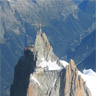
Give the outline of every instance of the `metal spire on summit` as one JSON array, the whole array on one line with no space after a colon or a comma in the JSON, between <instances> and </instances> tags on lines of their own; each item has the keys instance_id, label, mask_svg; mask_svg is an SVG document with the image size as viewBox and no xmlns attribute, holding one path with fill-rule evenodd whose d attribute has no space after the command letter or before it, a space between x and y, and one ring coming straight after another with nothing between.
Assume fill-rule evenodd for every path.
<instances>
[{"instance_id":1,"label":"metal spire on summit","mask_svg":"<svg viewBox=\"0 0 96 96\"><path fill-rule=\"evenodd\" d=\"M39 24L40 32L42 32L42 28L41 24Z\"/></svg>"}]
</instances>

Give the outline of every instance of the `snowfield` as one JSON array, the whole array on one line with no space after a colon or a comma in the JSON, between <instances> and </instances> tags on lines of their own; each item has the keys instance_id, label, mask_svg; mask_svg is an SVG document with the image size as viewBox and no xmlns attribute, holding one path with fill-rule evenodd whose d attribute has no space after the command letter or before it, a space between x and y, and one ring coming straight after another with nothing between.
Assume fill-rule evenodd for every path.
<instances>
[{"instance_id":1,"label":"snowfield","mask_svg":"<svg viewBox=\"0 0 96 96\"><path fill-rule=\"evenodd\" d=\"M48 62L43 58L41 59L42 61L39 65L39 67L46 68L44 67L48 67L49 70L61 70L62 67L58 65L56 61L52 62L50 59ZM63 66L66 67L68 64L69 63L63 60L60 60L60 64L61 62Z\"/></svg>"},{"instance_id":2,"label":"snowfield","mask_svg":"<svg viewBox=\"0 0 96 96\"><path fill-rule=\"evenodd\" d=\"M63 65L65 68L68 64L69 66L69 63L63 60L60 60L60 61Z\"/></svg>"},{"instance_id":3,"label":"snowfield","mask_svg":"<svg viewBox=\"0 0 96 96\"><path fill-rule=\"evenodd\" d=\"M82 74L79 70L78 72L80 76L81 74L82 79L86 82L87 86L91 92L92 96L96 96L96 73L91 69L87 69L89 70L84 69Z\"/></svg>"},{"instance_id":4,"label":"snowfield","mask_svg":"<svg viewBox=\"0 0 96 96\"><path fill-rule=\"evenodd\" d=\"M39 67L46 68L44 67L48 67L49 70L60 70L62 68L58 65L57 65L56 61L54 62L50 61L48 62L44 60L45 61L42 61L39 65Z\"/></svg>"}]
</instances>

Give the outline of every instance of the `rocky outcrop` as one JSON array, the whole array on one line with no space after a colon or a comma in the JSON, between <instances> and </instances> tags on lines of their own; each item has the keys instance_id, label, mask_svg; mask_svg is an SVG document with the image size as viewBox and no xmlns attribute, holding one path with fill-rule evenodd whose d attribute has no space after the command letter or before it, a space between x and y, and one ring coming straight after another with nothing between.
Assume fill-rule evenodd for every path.
<instances>
[{"instance_id":1,"label":"rocky outcrop","mask_svg":"<svg viewBox=\"0 0 96 96\"><path fill-rule=\"evenodd\" d=\"M33 51L34 57L34 61L36 58L36 66L38 66L42 61L42 59L45 59L46 61L50 61L49 60L53 62L56 61L59 63L57 64L62 66L62 64L60 64L59 58L54 54L53 49L49 42L45 33L41 31L43 30L40 29L37 33L35 40L34 45L28 46L27 49L31 51L32 53Z\"/></svg>"},{"instance_id":2,"label":"rocky outcrop","mask_svg":"<svg viewBox=\"0 0 96 96\"><path fill-rule=\"evenodd\" d=\"M37 33L34 45L28 46L28 47L24 49L25 54L20 60L17 65L15 69L14 80L14 81L11 88L11 95L9 96L91 96L90 92L80 76L78 74L78 70L75 65L73 60L71 60L69 65L65 68L64 68L62 63L60 61L58 57L56 56L55 55L51 46L44 32L43 34L41 30L38 32ZM54 62L54 67L58 66L60 68L57 70L58 69L50 70L49 67L52 63L53 64ZM44 65L46 62L50 65L43 67L39 65L44 61L45 62ZM51 63L48 63L49 62Z\"/></svg>"},{"instance_id":3,"label":"rocky outcrop","mask_svg":"<svg viewBox=\"0 0 96 96\"><path fill-rule=\"evenodd\" d=\"M78 75L78 70L75 65L74 61L73 61L71 58L70 63L66 68L66 70L64 80L64 84L65 82L64 87L64 96L91 96L91 95L87 87L86 86L86 85L82 79L81 76Z\"/></svg>"},{"instance_id":4,"label":"rocky outcrop","mask_svg":"<svg viewBox=\"0 0 96 96\"><path fill-rule=\"evenodd\" d=\"M40 30L38 33L37 31L37 33L34 45L34 55L37 56L37 60L38 64L37 65L40 63L42 58L45 58L46 61L50 61L48 60L54 61L59 60L57 56L56 57L53 51L53 49L50 44L45 34L45 33Z\"/></svg>"},{"instance_id":5,"label":"rocky outcrop","mask_svg":"<svg viewBox=\"0 0 96 96\"><path fill-rule=\"evenodd\" d=\"M91 94L85 83L82 79L81 76L78 75L78 69L77 69L73 60L70 60L70 64L65 68L67 69L62 69L59 71L49 72L51 71L47 72L43 72L43 73L38 75L38 74L34 72L34 74L32 76L41 84L36 83L36 81L32 80L32 77L29 78L31 78L29 86L27 92L27 96L91 96Z\"/></svg>"},{"instance_id":6,"label":"rocky outcrop","mask_svg":"<svg viewBox=\"0 0 96 96\"><path fill-rule=\"evenodd\" d=\"M41 73L43 74L39 74L34 72L32 75L31 77L30 75L30 81L29 86L27 92L27 96L59 96L59 86L56 87L55 85L57 76L58 76L58 71L52 71L54 72L50 71L46 71L46 72ZM59 84L58 82L57 84Z\"/></svg>"}]
</instances>

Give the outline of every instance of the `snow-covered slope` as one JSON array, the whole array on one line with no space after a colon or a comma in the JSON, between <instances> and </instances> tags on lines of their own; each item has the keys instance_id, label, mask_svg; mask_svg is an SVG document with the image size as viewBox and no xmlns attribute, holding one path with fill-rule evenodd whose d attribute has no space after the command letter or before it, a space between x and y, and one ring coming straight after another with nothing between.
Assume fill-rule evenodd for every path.
<instances>
[{"instance_id":1,"label":"snow-covered slope","mask_svg":"<svg viewBox=\"0 0 96 96\"><path fill-rule=\"evenodd\" d=\"M57 65L56 60L55 62L49 61L50 62L44 61L42 62L41 62L39 66L45 68L43 67L48 67L49 70L60 70L61 68L61 67Z\"/></svg>"},{"instance_id":2,"label":"snow-covered slope","mask_svg":"<svg viewBox=\"0 0 96 96\"><path fill-rule=\"evenodd\" d=\"M84 69L82 74L79 70L79 75L81 75L81 76L86 83L92 94L92 96L96 96L96 73L91 69L87 69L89 70Z\"/></svg>"},{"instance_id":3,"label":"snow-covered slope","mask_svg":"<svg viewBox=\"0 0 96 96\"><path fill-rule=\"evenodd\" d=\"M69 66L69 63L64 60L60 60L60 61L65 68L68 64Z\"/></svg>"},{"instance_id":4,"label":"snow-covered slope","mask_svg":"<svg viewBox=\"0 0 96 96\"><path fill-rule=\"evenodd\" d=\"M62 68L62 67L58 65L57 61L52 62L50 59L48 62L43 58L42 59L42 60L38 67L42 67L43 68L48 67L49 70L61 70ZM63 67L66 67L68 64L69 63L63 60L60 60L60 64L61 63Z\"/></svg>"}]
</instances>

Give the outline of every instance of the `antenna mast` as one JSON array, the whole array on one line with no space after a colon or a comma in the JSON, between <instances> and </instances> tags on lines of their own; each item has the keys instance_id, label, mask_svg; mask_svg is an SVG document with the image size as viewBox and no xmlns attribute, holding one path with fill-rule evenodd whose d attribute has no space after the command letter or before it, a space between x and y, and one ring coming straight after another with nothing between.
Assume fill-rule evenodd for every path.
<instances>
[{"instance_id":1,"label":"antenna mast","mask_svg":"<svg viewBox=\"0 0 96 96\"><path fill-rule=\"evenodd\" d=\"M42 32L42 28L41 24L39 24L40 32Z\"/></svg>"}]
</instances>

